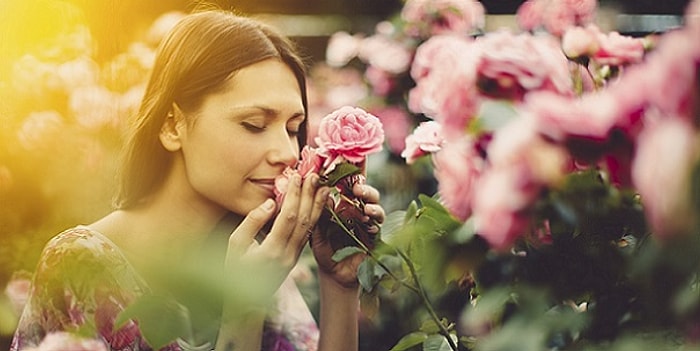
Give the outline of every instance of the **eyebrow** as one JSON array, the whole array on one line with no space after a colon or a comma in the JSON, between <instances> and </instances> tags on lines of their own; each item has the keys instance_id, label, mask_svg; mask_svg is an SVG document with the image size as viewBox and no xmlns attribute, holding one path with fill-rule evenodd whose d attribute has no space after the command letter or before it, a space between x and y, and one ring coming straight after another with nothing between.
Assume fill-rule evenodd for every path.
<instances>
[{"instance_id":1,"label":"eyebrow","mask_svg":"<svg viewBox=\"0 0 700 351\"><path fill-rule=\"evenodd\" d=\"M266 106L256 105L252 105L248 106L237 106L232 108L233 111L238 110L243 110L250 109L262 111L266 118L270 118L274 116L277 116L282 114L280 110L274 109ZM298 111L293 113L289 119L296 119L300 117L305 118L305 113L302 111Z\"/></svg>"}]
</instances>

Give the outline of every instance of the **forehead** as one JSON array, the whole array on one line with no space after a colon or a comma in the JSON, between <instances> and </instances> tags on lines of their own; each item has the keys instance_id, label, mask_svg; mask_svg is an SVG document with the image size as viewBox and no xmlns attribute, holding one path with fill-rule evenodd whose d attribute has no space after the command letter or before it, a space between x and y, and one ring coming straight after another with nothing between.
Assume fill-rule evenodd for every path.
<instances>
[{"instance_id":1,"label":"forehead","mask_svg":"<svg viewBox=\"0 0 700 351\"><path fill-rule=\"evenodd\" d=\"M230 105L253 105L268 106L282 110L303 110L300 87L295 75L287 65L276 59L268 59L243 68L230 77L217 92L205 98L205 105L209 103L224 103Z\"/></svg>"}]
</instances>

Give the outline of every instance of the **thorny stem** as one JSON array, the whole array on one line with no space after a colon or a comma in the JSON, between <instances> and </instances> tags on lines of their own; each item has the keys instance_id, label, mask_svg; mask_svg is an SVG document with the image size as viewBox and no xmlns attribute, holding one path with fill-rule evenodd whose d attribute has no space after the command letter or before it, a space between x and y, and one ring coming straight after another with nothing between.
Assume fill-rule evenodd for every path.
<instances>
[{"instance_id":1,"label":"thorny stem","mask_svg":"<svg viewBox=\"0 0 700 351\"><path fill-rule=\"evenodd\" d=\"M440 334L446 338L449 345L452 350L457 351L457 347L452 340L449 332L440 320L439 317L433 308L431 303L423 286L418 279L418 276L414 265L412 261L408 258L404 252L397 248L395 248L396 251L406 263L417 286L419 291L419 295L422 299L423 303L434 321L440 329Z\"/></svg>"},{"instance_id":2,"label":"thorny stem","mask_svg":"<svg viewBox=\"0 0 700 351\"><path fill-rule=\"evenodd\" d=\"M408 283L404 280L399 278L374 254L372 250L361 241L356 236L343 222L333 210L328 209L334 220L359 246L363 251L393 279L405 287L417 294L421 299L429 314L440 330L440 334L444 336L452 350L457 351L457 346L452 339L449 332L442 322L432 306L430 301L424 288L420 282L415 267L409 258L402 251L397 248L393 248L401 257L407 265L411 274L413 280L416 284L415 286Z\"/></svg>"}]
</instances>

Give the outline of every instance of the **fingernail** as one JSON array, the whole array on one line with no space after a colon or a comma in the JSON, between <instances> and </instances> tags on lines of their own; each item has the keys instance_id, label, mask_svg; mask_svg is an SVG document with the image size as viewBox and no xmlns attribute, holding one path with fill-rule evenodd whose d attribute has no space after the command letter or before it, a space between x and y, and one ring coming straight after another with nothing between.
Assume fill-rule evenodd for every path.
<instances>
[{"instance_id":1,"label":"fingernail","mask_svg":"<svg viewBox=\"0 0 700 351\"><path fill-rule=\"evenodd\" d=\"M274 208L275 204L273 199L269 198L267 199L266 199L262 206L262 209L266 211L270 211Z\"/></svg>"}]
</instances>

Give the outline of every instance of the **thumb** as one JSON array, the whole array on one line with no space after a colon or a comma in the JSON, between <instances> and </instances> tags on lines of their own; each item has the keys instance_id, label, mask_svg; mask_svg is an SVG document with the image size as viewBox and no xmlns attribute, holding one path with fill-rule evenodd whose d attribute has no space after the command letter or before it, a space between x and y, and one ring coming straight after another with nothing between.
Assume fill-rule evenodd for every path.
<instances>
[{"instance_id":1,"label":"thumb","mask_svg":"<svg viewBox=\"0 0 700 351\"><path fill-rule=\"evenodd\" d=\"M240 224L229 237L228 251L231 252L236 251L241 252L246 250L252 243L257 234L272 217L276 206L274 200L268 198L267 200L251 211L247 215Z\"/></svg>"}]
</instances>

